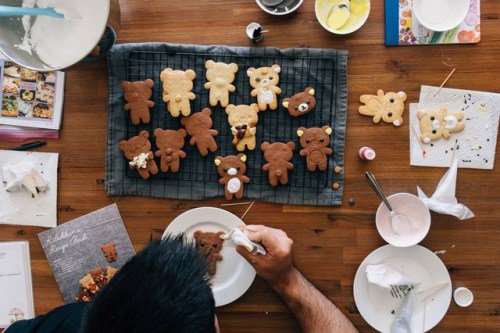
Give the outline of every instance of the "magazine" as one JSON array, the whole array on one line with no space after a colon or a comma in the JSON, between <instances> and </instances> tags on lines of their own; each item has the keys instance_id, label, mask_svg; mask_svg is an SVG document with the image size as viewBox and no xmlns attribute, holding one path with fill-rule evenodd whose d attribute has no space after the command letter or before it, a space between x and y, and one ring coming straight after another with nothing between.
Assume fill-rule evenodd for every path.
<instances>
[{"instance_id":1,"label":"magazine","mask_svg":"<svg viewBox=\"0 0 500 333\"><path fill-rule=\"evenodd\" d=\"M13 125L45 129L59 130L62 119L64 88L64 73L60 71L41 72L20 66L13 62L4 58L0 58L0 79L2 83L2 88L0 95L2 102L2 107L0 115L0 125Z\"/></svg>"}]
</instances>

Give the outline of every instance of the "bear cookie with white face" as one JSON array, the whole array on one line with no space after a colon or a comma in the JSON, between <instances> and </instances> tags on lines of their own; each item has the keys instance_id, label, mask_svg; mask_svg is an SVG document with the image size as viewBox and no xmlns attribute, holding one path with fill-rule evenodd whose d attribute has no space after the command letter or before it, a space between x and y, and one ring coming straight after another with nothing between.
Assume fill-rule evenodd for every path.
<instances>
[{"instance_id":1,"label":"bear cookie with white face","mask_svg":"<svg viewBox=\"0 0 500 333\"><path fill-rule=\"evenodd\" d=\"M449 139L452 133L464 131L465 125L463 117L463 112L458 111L456 112L449 112L446 107L441 107L438 111L432 110L421 110L417 113L417 117L419 120L419 125L421 133L420 137L420 141L424 143L429 143L440 139L441 138Z\"/></svg>"}]
</instances>

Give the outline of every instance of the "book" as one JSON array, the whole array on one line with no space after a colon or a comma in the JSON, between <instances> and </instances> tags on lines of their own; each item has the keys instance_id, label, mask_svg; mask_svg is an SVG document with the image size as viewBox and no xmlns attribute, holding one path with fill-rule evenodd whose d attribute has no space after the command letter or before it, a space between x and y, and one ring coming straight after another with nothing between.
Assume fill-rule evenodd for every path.
<instances>
[{"instance_id":1,"label":"book","mask_svg":"<svg viewBox=\"0 0 500 333\"><path fill-rule=\"evenodd\" d=\"M29 241L1 241L0 247L0 328L4 328L18 320L34 318L34 303L29 246Z\"/></svg>"},{"instance_id":2,"label":"book","mask_svg":"<svg viewBox=\"0 0 500 333\"><path fill-rule=\"evenodd\" d=\"M84 290L81 280L85 278L90 281L90 272L101 267L104 272L114 271L121 268L135 253L134 249L124 225L116 204L108 206L80 217L38 234L41 244L62 295L65 303L70 303L76 301L78 297ZM108 248L114 249L111 253Z\"/></svg>"},{"instance_id":3,"label":"book","mask_svg":"<svg viewBox=\"0 0 500 333\"><path fill-rule=\"evenodd\" d=\"M5 58L0 58L0 79L2 83L2 90L0 94L2 102L2 107L0 115L0 125L12 125L52 130L59 130L62 119L64 92L65 76L64 72L58 71L40 72L27 68L21 66Z\"/></svg>"},{"instance_id":4,"label":"book","mask_svg":"<svg viewBox=\"0 0 500 333\"><path fill-rule=\"evenodd\" d=\"M480 28L480 0L470 0L469 12L462 23L456 27L450 30L442 32L434 31L429 30L418 22L413 13L413 0L385 0L385 45L390 46L415 45L450 44L471 44L479 42L481 37Z\"/></svg>"}]
</instances>

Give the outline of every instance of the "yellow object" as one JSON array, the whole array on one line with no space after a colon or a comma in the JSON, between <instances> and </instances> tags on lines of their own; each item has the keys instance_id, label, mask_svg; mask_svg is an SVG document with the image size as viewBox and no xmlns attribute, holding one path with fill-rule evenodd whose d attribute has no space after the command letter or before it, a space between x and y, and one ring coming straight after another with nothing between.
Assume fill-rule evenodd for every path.
<instances>
[{"instance_id":1,"label":"yellow object","mask_svg":"<svg viewBox=\"0 0 500 333\"><path fill-rule=\"evenodd\" d=\"M327 19L327 24L330 28L335 29L339 29L346 24L351 15L350 8L350 0L342 0L333 6Z\"/></svg>"}]
</instances>

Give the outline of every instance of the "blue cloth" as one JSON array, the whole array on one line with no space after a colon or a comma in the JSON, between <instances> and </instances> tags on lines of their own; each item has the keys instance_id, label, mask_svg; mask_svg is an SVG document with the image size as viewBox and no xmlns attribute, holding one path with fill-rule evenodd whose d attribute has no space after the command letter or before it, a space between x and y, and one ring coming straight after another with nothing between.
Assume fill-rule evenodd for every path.
<instances>
[{"instance_id":1,"label":"blue cloth","mask_svg":"<svg viewBox=\"0 0 500 333\"><path fill-rule=\"evenodd\" d=\"M58 307L44 315L38 316L32 319L18 321L9 326L3 333L78 333L84 312L87 306L87 303L79 302L68 304Z\"/></svg>"},{"instance_id":2,"label":"blue cloth","mask_svg":"<svg viewBox=\"0 0 500 333\"><path fill-rule=\"evenodd\" d=\"M166 106L162 99L161 71L168 67L181 70L193 69L196 73L193 91L197 98L191 102L191 113L198 112L209 105L208 100L209 93L203 86L206 81L204 64L208 59L228 63L235 62L239 67L234 83L237 90L229 95L230 103L235 105L256 103L256 99L250 96L251 87L247 75L247 68L268 67L277 63L281 68L279 86L282 90L277 110L260 112L257 127L257 149L245 152L247 159L247 174L251 183L244 185L244 200L253 199L275 203L323 206L336 206L342 203L344 179L344 145L347 108L347 64L348 54L345 50L302 48L279 49L270 47L233 47L217 45L186 45L162 43L140 43L136 44L122 44L113 46L108 57L109 71L109 97L105 187L109 195L136 195L178 199L201 200L224 197L224 187L217 182L219 178L214 161L217 156L237 155L225 110L219 105L212 108L213 128L220 132L216 139L219 150L204 157L200 155L195 147L189 145L189 136L183 149L188 156L180 161L181 169L178 173L159 173L144 181L129 165L119 148L119 142L137 135L142 130L148 130L153 151L157 150L153 133L155 128L172 129L182 128L179 118L173 118L166 110ZM329 124L333 129L330 146L334 152L329 158L328 171L307 172L305 158L299 155L300 145L296 130L300 127L321 127ZM268 174L261 169L265 162L260 146L263 141L274 142L294 141L296 145L292 162L295 168L289 172L289 184L273 187L268 184ZM152 99L156 104L151 110L151 122L147 124L132 125L128 112L124 110L125 102L121 85L123 81L141 81L151 78L154 82ZM283 98L291 96L309 86L315 88L317 104L314 110L304 116L292 117L281 104ZM336 183L340 186L336 191L331 187ZM335 167L340 167L341 172L335 172Z\"/></svg>"}]
</instances>

